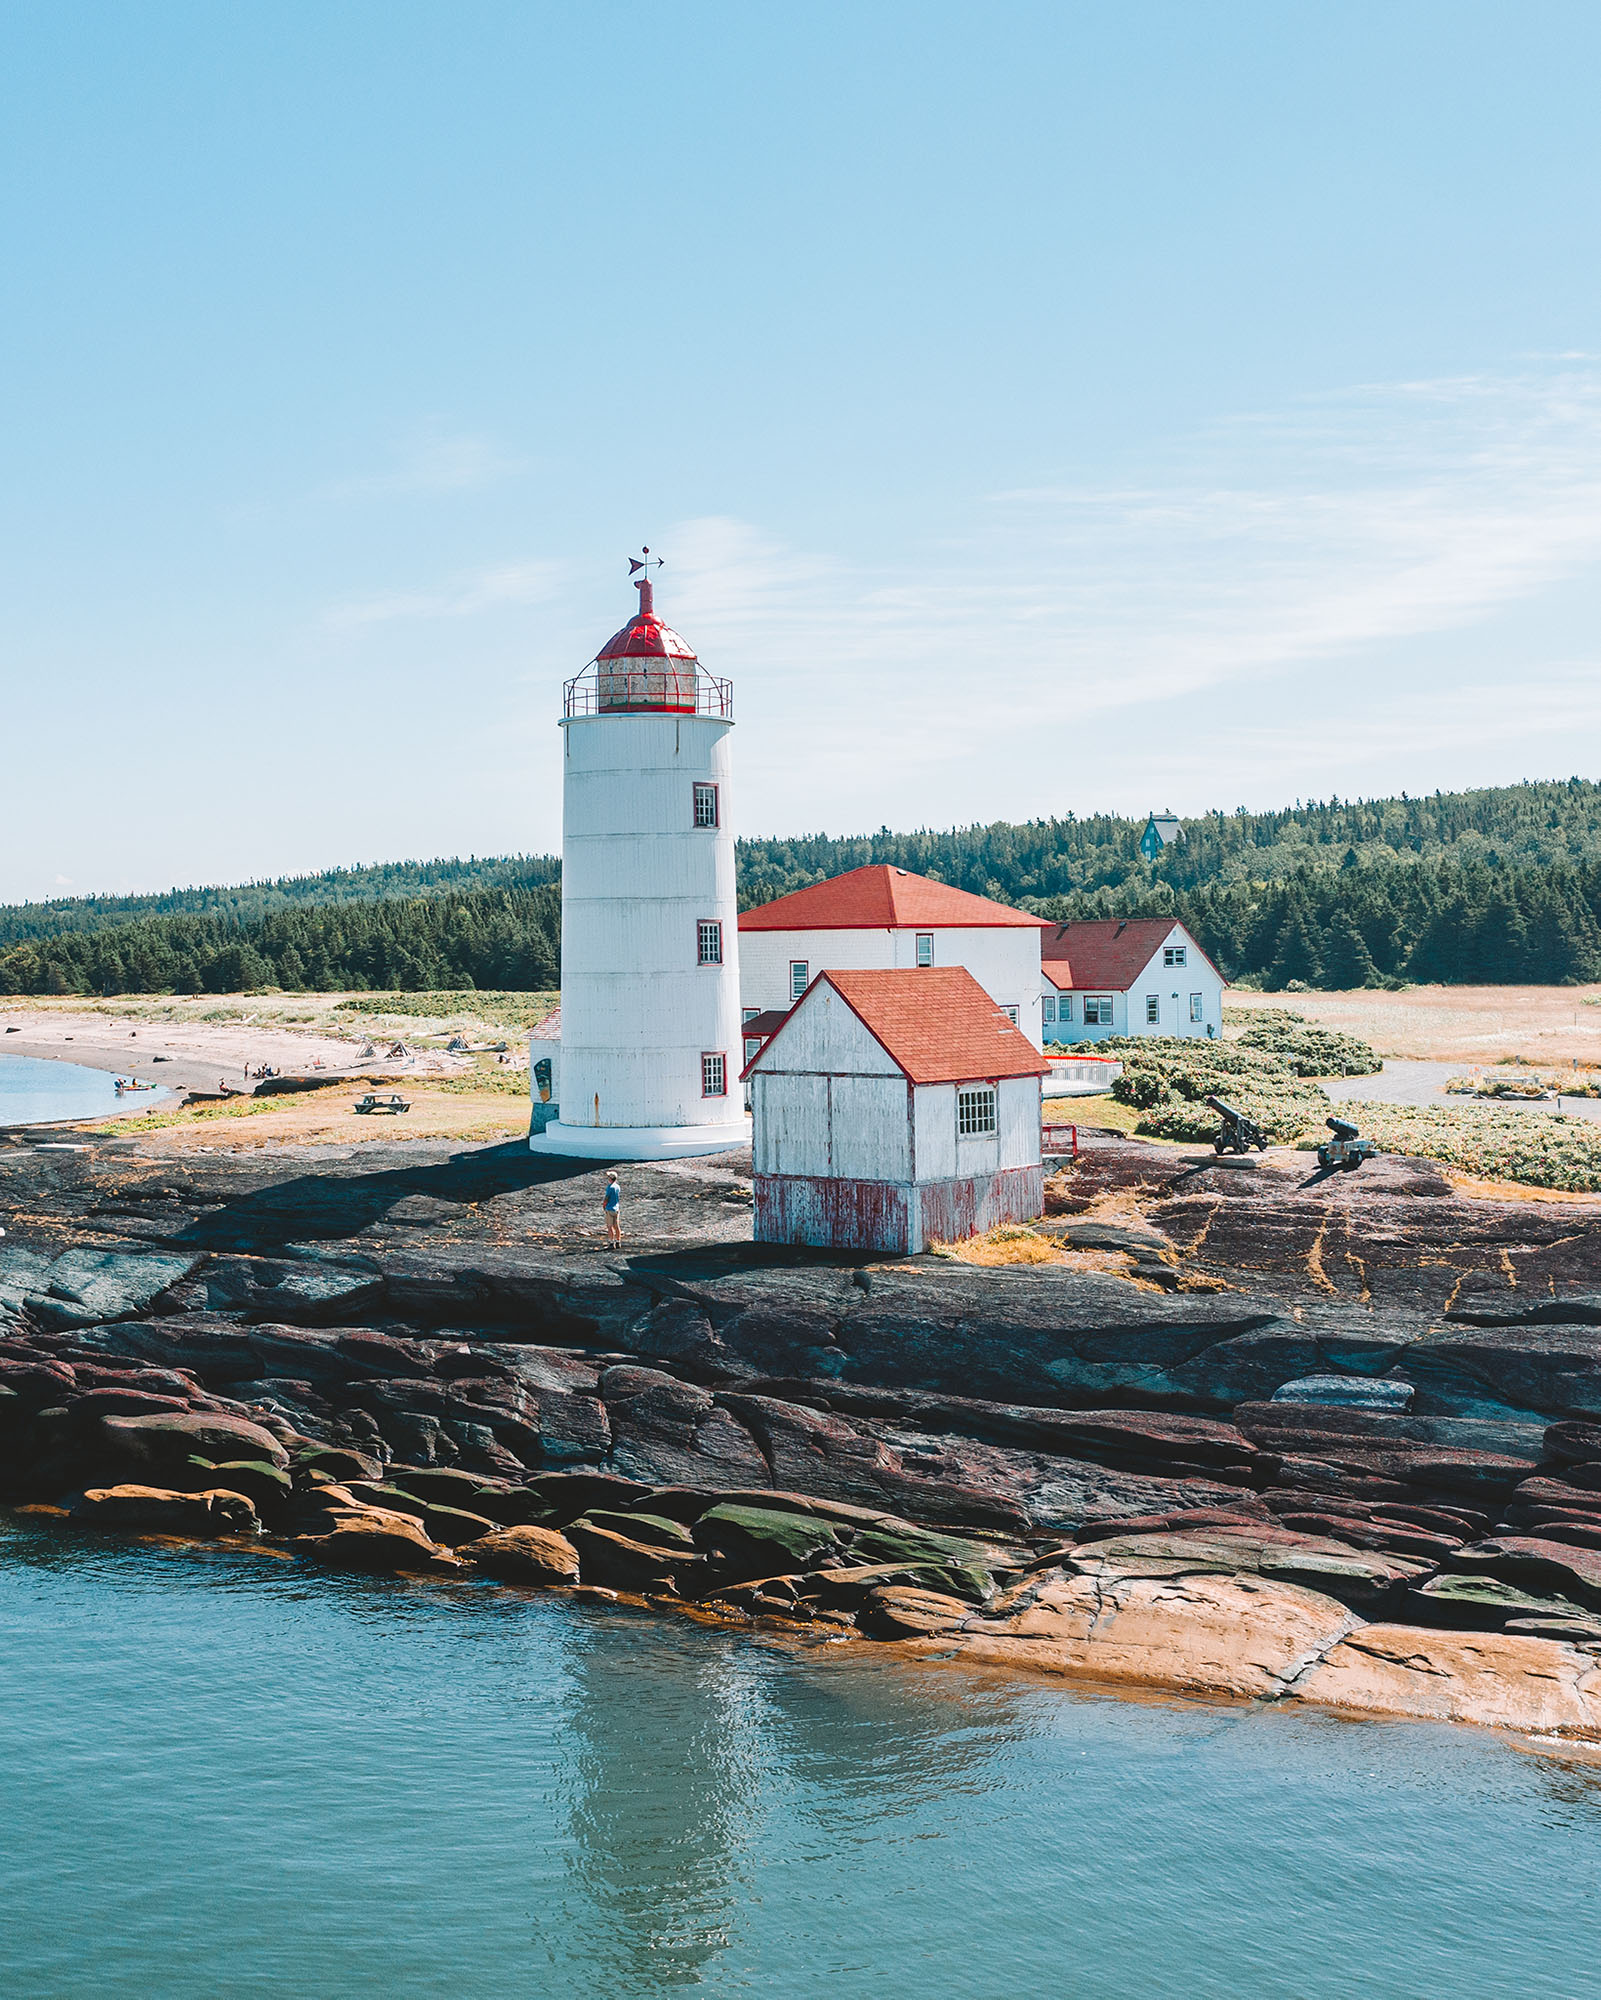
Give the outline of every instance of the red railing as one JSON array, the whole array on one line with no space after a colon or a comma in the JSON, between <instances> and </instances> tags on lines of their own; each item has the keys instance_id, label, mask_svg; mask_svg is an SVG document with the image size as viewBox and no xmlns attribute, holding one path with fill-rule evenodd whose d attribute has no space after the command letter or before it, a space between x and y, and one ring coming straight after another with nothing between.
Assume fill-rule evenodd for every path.
<instances>
[{"instance_id":1,"label":"red railing","mask_svg":"<svg viewBox=\"0 0 1601 2000\"><path fill-rule=\"evenodd\" d=\"M637 667L608 662L603 668L595 661L564 685L564 716L653 713L701 715L729 721L733 719L732 681L711 676L691 662L671 660Z\"/></svg>"}]
</instances>

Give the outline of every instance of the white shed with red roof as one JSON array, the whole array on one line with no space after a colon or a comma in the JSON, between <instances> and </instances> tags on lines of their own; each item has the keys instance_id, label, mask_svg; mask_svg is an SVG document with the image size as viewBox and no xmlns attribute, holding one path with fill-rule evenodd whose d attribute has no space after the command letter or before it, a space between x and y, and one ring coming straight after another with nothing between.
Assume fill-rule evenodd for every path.
<instances>
[{"instance_id":1,"label":"white shed with red roof","mask_svg":"<svg viewBox=\"0 0 1601 2000\"><path fill-rule=\"evenodd\" d=\"M822 971L746 1066L754 1119L754 1232L757 1241L912 1253L1007 1222L1038 1217L1043 1203L1040 1081L1049 1065L965 967Z\"/></svg>"},{"instance_id":2,"label":"white shed with red roof","mask_svg":"<svg viewBox=\"0 0 1601 2000\"><path fill-rule=\"evenodd\" d=\"M881 864L856 869L743 912L739 919L741 1006L745 1019L789 1008L821 970L965 967L994 1002L1005 1008L1037 1049L1041 1043L1040 936L1051 927L1045 919L900 868Z\"/></svg>"},{"instance_id":3,"label":"white shed with red roof","mask_svg":"<svg viewBox=\"0 0 1601 2000\"><path fill-rule=\"evenodd\" d=\"M1046 1044L1070 1044L1128 1034L1213 1039L1221 1036L1224 977L1186 927L1169 918L1082 920L1048 927L1042 935L1043 1035Z\"/></svg>"}]
</instances>

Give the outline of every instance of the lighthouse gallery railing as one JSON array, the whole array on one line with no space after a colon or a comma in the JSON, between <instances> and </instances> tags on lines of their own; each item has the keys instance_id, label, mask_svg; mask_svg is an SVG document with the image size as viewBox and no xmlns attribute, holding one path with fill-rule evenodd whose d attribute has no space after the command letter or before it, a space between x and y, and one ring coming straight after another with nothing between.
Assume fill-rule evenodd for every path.
<instances>
[{"instance_id":1,"label":"lighthouse gallery railing","mask_svg":"<svg viewBox=\"0 0 1601 2000\"><path fill-rule=\"evenodd\" d=\"M691 714L733 720L732 681L711 676L691 662L671 659L637 666L592 662L564 685L564 713L566 717L635 713Z\"/></svg>"}]
</instances>

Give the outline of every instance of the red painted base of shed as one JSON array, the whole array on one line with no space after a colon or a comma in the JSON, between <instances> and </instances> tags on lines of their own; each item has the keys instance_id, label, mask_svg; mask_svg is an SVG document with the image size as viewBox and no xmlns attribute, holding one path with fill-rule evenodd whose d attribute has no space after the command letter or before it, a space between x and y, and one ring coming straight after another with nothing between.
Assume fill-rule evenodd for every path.
<instances>
[{"instance_id":1,"label":"red painted base of shed","mask_svg":"<svg viewBox=\"0 0 1601 2000\"><path fill-rule=\"evenodd\" d=\"M1039 1216L1043 1207L1043 1167L1033 1166L916 1185L881 1181L756 1174L753 1179L755 1241L908 1254L924 1251L931 1241L957 1241L1009 1221L1029 1221Z\"/></svg>"}]
</instances>

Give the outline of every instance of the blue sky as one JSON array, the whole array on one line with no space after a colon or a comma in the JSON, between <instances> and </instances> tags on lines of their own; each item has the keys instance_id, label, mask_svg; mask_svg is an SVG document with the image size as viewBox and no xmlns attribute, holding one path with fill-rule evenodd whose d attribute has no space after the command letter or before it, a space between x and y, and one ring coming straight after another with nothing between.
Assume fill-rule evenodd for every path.
<instances>
[{"instance_id":1,"label":"blue sky","mask_svg":"<svg viewBox=\"0 0 1601 2000\"><path fill-rule=\"evenodd\" d=\"M1601 764L1601 10L1548 4L812 5L160 4L78 9L16 0L0 14L0 588L0 897L159 887L406 856L553 848L559 843L558 693L629 609L623 557L645 540L666 555L659 604L737 690L737 821L745 833L833 832L1172 804L1178 810L1562 776Z\"/></svg>"}]
</instances>

